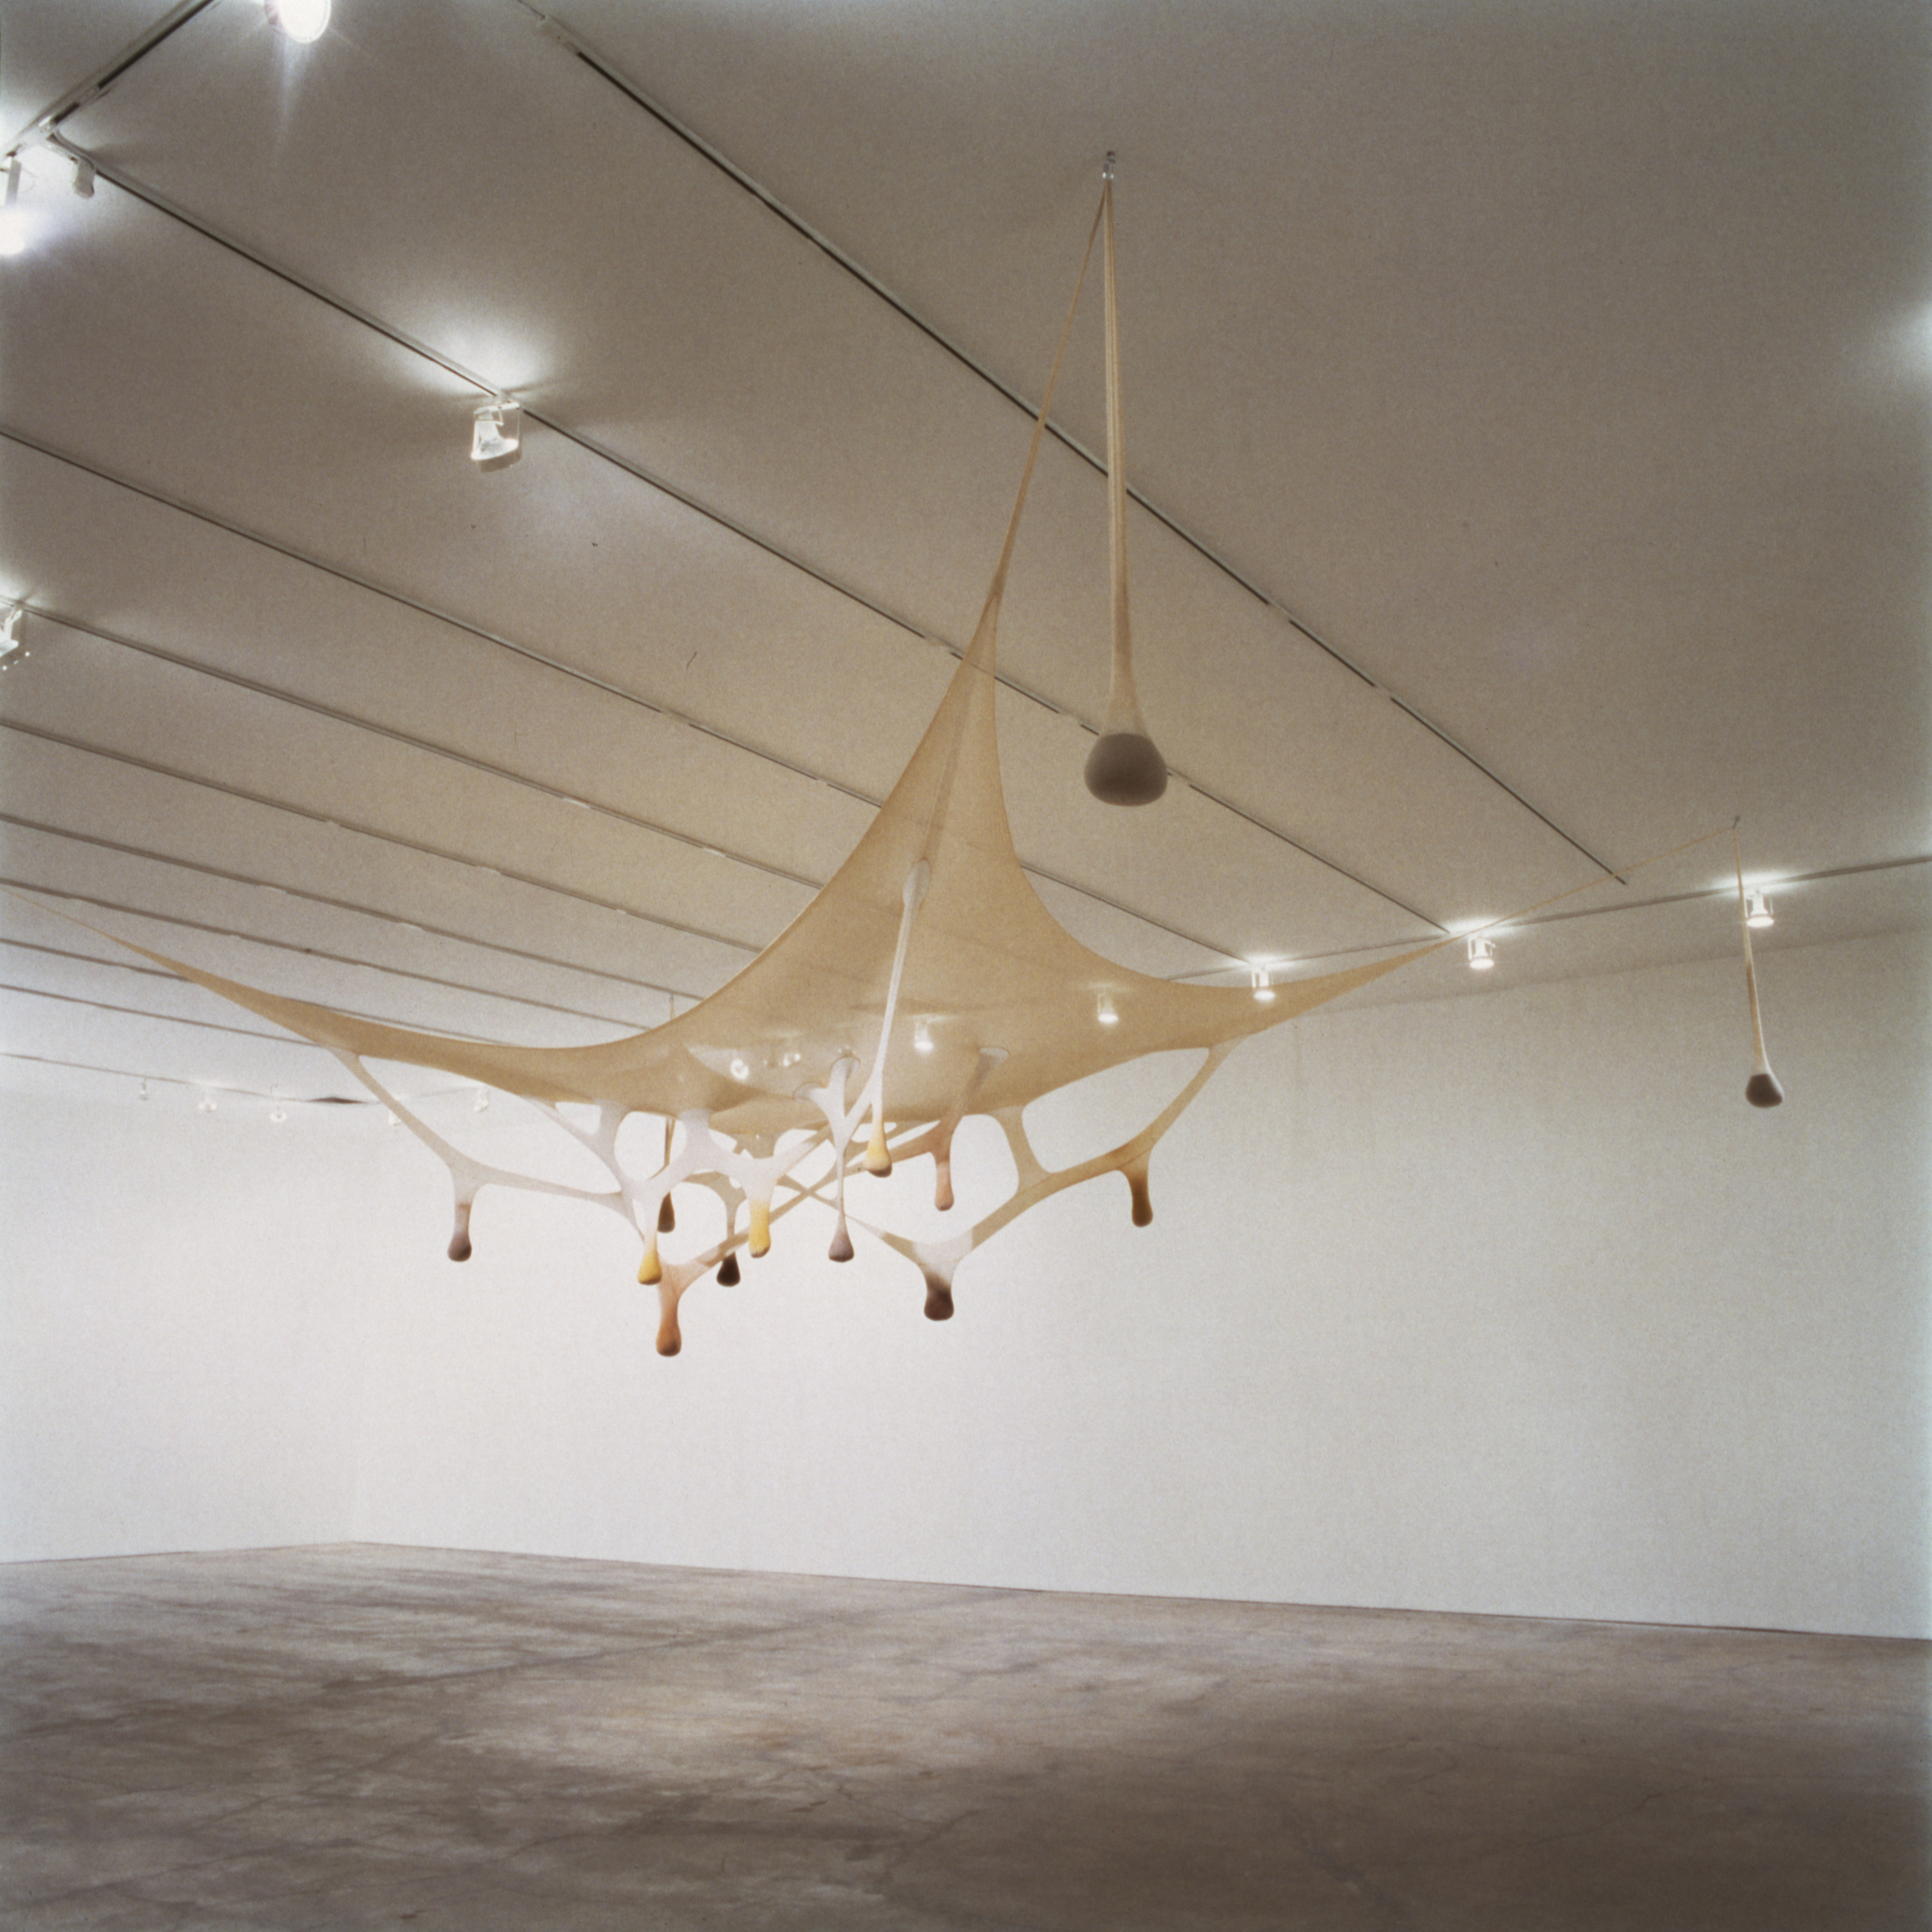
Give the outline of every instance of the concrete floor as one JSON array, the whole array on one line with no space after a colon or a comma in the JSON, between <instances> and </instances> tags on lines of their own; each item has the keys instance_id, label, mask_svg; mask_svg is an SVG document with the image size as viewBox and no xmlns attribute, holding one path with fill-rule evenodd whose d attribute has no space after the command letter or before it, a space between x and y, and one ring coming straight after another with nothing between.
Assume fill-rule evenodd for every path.
<instances>
[{"instance_id":1,"label":"concrete floor","mask_svg":"<svg viewBox=\"0 0 1932 1932\"><path fill-rule=\"evenodd\" d=\"M754 1927L927 1932L928 1928L1480 1928L1481 1932L1881 1932L1927 1925L1927 1646L1897 1641L1011 1592L355 1546L22 1565L3 1569L5 1810L0 1840L0 1923L13 1928L414 1928L418 1932Z\"/></svg>"}]
</instances>

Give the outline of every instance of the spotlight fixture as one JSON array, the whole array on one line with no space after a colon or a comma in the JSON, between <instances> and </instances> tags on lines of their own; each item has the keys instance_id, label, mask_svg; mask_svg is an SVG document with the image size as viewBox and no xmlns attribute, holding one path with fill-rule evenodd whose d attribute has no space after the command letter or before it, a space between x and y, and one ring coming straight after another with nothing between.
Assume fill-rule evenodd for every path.
<instances>
[{"instance_id":1,"label":"spotlight fixture","mask_svg":"<svg viewBox=\"0 0 1932 1932\"><path fill-rule=\"evenodd\" d=\"M72 185L74 194L80 198L91 198L94 195L97 171L94 162L88 155L76 153L70 157L73 166Z\"/></svg>"},{"instance_id":2,"label":"spotlight fixture","mask_svg":"<svg viewBox=\"0 0 1932 1932\"><path fill-rule=\"evenodd\" d=\"M286 1109L278 1105L271 1110L267 1117L271 1124L279 1124L285 1123L288 1117Z\"/></svg>"},{"instance_id":3,"label":"spotlight fixture","mask_svg":"<svg viewBox=\"0 0 1932 1932\"><path fill-rule=\"evenodd\" d=\"M1096 1009L1096 1018L1099 1024L1107 1026L1118 1024L1119 1016L1112 997L1103 994L1099 999Z\"/></svg>"},{"instance_id":4,"label":"spotlight fixture","mask_svg":"<svg viewBox=\"0 0 1932 1932\"><path fill-rule=\"evenodd\" d=\"M1276 995L1271 983L1270 968L1259 964L1251 967L1251 985L1254 998L1258 1004L1270 1004L1274 1002Z\"/></svg>"},{"instance_id":5,"label":"spotlight fixture","mask_svg":"<svg viewBox=\"0 0 1932 1932\"><path fill-rule=\"evenodd\" d=\"M1774 922L1771 902L1767 894L1761 889L1748 892L1747 903L1746 924L1754 930L1771 928Z\"/></svg>"},{"instance_id":6,"label":"spotlight fixture","mask_svg":"<svg viewBox=\"0 0 1932 1932\"><path fill-rule=\"evenodd\" d=\"M928 1018L920 1017L915 1021L913 1039L914 1050L922 1054L928 1054L934 1050L934 1043Z\"/></svg>"},{"instance_id":7,"label":"spotlight fixture","mask_svg":"<svg viewBox=\"0 0 1932 1932\"><path fill-rule=\"evenodd\" d=\"M24 615L24 607L16 604L8 609L3 617L0 617L0 668L7 668L28 655L20 638L20 629Z\"/></svg>"},{"instance_id":8,"label":"spotlight fixture","mask_svg":"<svg viewBox=\"0 0 1932 1932\"><path fill-rule=\"evenodd\" d=\"M269 21L292 40L301 44L313 43L327 28L331 14L331 0L262 0L264 12Z\"/></svg>"},{"instance_id":9,"label":"spotlight fixture","mask_svg":"<svg viewBox=\"0 0 1932 1932\"><path fill-rule=\"evenodd\" d=\"M478 407L474 412L470 460L484 468L504 468L518 460L520 454L522 406L497 400Z\"/></svg>"},{"instance_id":10,"label":"spotlight fixture","mask_svg":"<svg viewBox=\"0 0 1932 1932\"><path fill-rule=\"evenodd\" d=\"M1472 937L1468 942L1468 963L1472 970L1484 971L1492 969L1495 964L1493 942L1485 938Z\"/></svg>"},{"instance_id":11,"label":"spotlight fixture","mask_svg":"<svg viewBox=\"0 0 1932 1932\"><path fill-rule=\"evenodd\" d=\"M217 1112L217 1102L212 1094L204 1090L197 1102L197 1112L206 1114L212 1114Z\"/></svg>"}]
</instances>

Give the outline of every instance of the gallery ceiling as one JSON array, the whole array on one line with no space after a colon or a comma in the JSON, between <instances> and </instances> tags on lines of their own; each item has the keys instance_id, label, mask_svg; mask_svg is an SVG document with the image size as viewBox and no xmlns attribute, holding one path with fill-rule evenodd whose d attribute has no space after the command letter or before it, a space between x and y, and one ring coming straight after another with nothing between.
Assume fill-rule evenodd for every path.
<instances>
[{"instance_id":1,"label":"gallery ceiling","mask_svg":"<svg viewBox=\"0 0 1932 1932\"><path fill-rule=\"evenodd\" d=\"M0 263L0 598L25 608L0 694L0 958L10 1062L50 1078L297 1100L353 1090L340 1067L44 909L265 986L415 1027L550 1044L615 1037L714 991L796 916L855 842L914 744L977 616L1110 148L1116 152L1136 650L1144 707L1176 781L1144 811L1100 806L1078 778L1106 695L1106 553L1098 290L1084 298L1002 623L1002 738L1016 843L1042 898L1084 943L1142 971L1204 980L1332 966L1531 906L1739 820L1748 877L1774 891L1772 950L1931 920L1932 107L1927 15L1918 5L1206 5L1130 0L338 0L320 39L298 46L251 0L0 0L0 139L20 154L19 252ZM1728 836L1511 925L1485 978L1449 952L1359 998L1436 998L1734 950ZM526 407L521 460L488 472L468 460L472 412L494 392Z\"/></svg>"}]
</instances>

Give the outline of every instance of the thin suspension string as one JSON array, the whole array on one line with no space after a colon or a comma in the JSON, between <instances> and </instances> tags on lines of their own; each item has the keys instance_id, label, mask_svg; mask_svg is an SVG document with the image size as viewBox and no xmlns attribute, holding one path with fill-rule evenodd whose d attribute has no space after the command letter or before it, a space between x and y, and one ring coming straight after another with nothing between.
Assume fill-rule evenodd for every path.
<instances>
[{"instance_id":1,"label":"thin suspension string","mask_svg":"<svg viewBox=\"0 0 1932 1932\"><path fill-rule=\"evenodd\" d=\"M987 601L988 608L998 602L1004 590L1023 511L1044 436L1048 413L1095 242L1108 207L1111 183L1104 191L1088 238L1074 290L1058 344L1048 381L1036 417L1022 474Z\"/></svg>"},{"instance_id":2,"label":"thin suspension string","mask_svg":"<svg viewBox=\"0 0 1932 1932\"><path fill-rule=\"evenodd\" d=\"M1120 385L1112 159L1110 154L1103 187L1105 319L1105 360L1109 519L1110 584L1112 652L1112 689L1106 728L1116 729L1129 719L1114 718L1115 709L1130 716L1135 729L1141 728L1132 676L1130 626L1124 419Z\"/></svg>"}]
</instances>

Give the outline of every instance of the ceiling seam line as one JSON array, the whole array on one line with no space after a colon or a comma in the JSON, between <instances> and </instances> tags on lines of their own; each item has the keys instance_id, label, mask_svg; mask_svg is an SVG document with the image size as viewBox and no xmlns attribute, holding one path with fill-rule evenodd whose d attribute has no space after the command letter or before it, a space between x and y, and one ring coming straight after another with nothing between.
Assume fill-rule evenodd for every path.
<instances>
[{"instance_id":1,"label":"ceiling seam line","mask_svg":"<svg viewBox=\"0 0 1932 1932\"><path fill-rule=\"evenodd\" d=\"M22 606L44 620L96 640L241 688L272 702L281 702L352 729L361 729L407 747L448 758L490 777L502 777L506 782L526 786L561 802L578 805L632 826L662 834L693 849L730 863L739 863L814 892L824 883L743 856L610 807L583 800L460 753L445 749L389 727L382 726L236 673L206 664L158 646L140 642L34 605ZM128 754L13 720L0 720L0 729L11 728L85 754L119 760L184 783L201 785L268 807L298 811L306 816L318 815L292 805ZM1040 866L1022 864L1022 869L1032 876L1076 893L1081 897L1204 950L1232 959L1241 956ZM348 829L474 868L486 863L398 838L358 825ZM696 937L716 938L727 944L744 945L693 928L677 928ZM1249 816L1232 806L1225 808L1243 818ZM882 801L866 800L874 811ZM801 772L796 774L813 783L811 775ZM343 820L325 819L323 822L342 826ZM652 924L670 925L670 922L652 920ZM1283 838L1294 850L1304 849Z\"/></svg>"},{"instance_id":2,"label":"ceiling seam line","mask_svg":"<svg viewBox=\"0 0 1932 1932\"><path fill-rule=\"evenodd\" d=\"M198 662L164 649L100 631L28 604L24 607L46 621L114 646L142 655L188 673L226 684L272 703L282 704L352 730L359 730L409 749L448 760L484 776L535 792L555 802L580 808L616 822L812 892L823 883L741 852L729 851L695 836L610 804L580 796L537 778L526 776L470 754L226 670ZM99 748L76 742L76 749Z\"/></svg>"},{"instance_id":3,"label":"ceiling seam line","mask_svg":"<svg viewBox=\"0 0 1932 1932\"><path fill-rule=\"evenodd\" d=\"M666 716L676 718L690 728L792 770L877 808L880 801L832 778L808 772L772 753L760 749L698 719L652 703L576 670L544 653L468 624L310 556L202 512L158 491L149 491L25 436L15 436L53 458L74 462L77 467L206 520L233 534L336 575L376 595L385 596L516 653ZM964 658L964 648L940 637L880 604L707 504L552 418L526 405L525 416L572 444L740 538L774 559L916 638L945 650L956 659ZM128 194L307 296L476 388L480 393L494 395L502 392L450 358L345 299L333 295L217 230L152 190L96 160L97 172ZM1250 824L1310 859L1438 931L1447 930L1439 921L1417 911L1401 900L1252 814L1228 806L1218 794L1196 782L1185 773L1170 766L1170 771L1213 803L1231 809ZM995 680L1028 700L1059 716L1073 716L1060 706L1008 674L995 670ZM1374 690L1383 690L1372 679L1346 661L1285 610L1280 613L1299 631L1337 659ZM1499 785L1502 782L1445 734L1435 733L1447 746ZM67 152L80 156L87 152L62 139L58 144ZM1518 798L1553 831L1568 838L1551 821ZM1076 717L1079 727L1097 737L1098 728ZM1237 578L1264 603L1272 603L1264 594ZM1093 458L1070 442L1068 445L1091 464ZM1228 568L1203 549L1202 554L1224 569ZM1143 505L1164 521L1170 520L1150 506ZM1177 526L1171 526L1189 542L1195 542Z\"/></svg>"},{"instance_id":4,"label":"ceiling seam line","mask_svg":"<svg viewBox=\"0 0 1932 1932\"><path fill-rule=\"evenodd\" d=\"M1628 885L1628 880L1537 807L1439 727L1394 694L1385 694L1391 704L1467 762L1603 872L1620 884Z\"/></svg>"},{"instance_id":5,"label":"ceiling seam line","mask_svg":"<svg viewBox=\"0 0 1932 1932\"><path fill-rule=\"evenodd\" d=\"M158 965L139 964L132 960L110 959L99 955L76 951L0 934L0 948L44 954L52 958L80 963L106 965L118 970L168 981L179 976Z\"/></svg>"},{"instance_id":6,"label":"ceiling seam line","mask_svg":"<svg viewBox=\"0 0 1932 1932\"><path fill-rule=\"evenodd\" d=\"M508 993L415 969L356 959L320 949L229 930L226 937L332 964L346 964L458 993L500 1000L507 1005L549 1012L601 1024L632 1028L648 1027L628 1016L601 1013L538 998ZM50 953L54 957L90 964L111 970L142 972L180 982L180 976L157 968L141 968L122 961L41 946L10 939L0 939L0 944ZM670 988L638 987L636 982L618 982L639 989L670 995ZM218 930L204 925L202 930Z\"/></svg>"},{"instance_id":7,"label":"ceiling seam line","mask_svg":"<svg viewBox=\"0 0 1932 1932\"><path fill-rule=\"evenodd\" d=\"M264 1033L228 1022L211 1021L127 1006L76 995L0 982L0 992L87 1006L101 1012L115 1012L153 1021L164 1025L183 1025L230 1034L277 1044L305 1047L326 1052L332 1050L292 1031L278 1034ZM346 1008L334 1010L340 1016L361 1020L379 1026L403 1028L405 1023L361 1010ZM488 1046L496 1043L487 1036L457 1030L438 1032L440 1038Z\"/></svg>"},{"instance_id":8,"label":"ceiling seam line","mask_svg":"<svg viewBox=\"0 0 1932 1932\"><path fill-rule=\"evenodd\" d=\"M0 730L14 731L87 755L146 770L155 776L305 819L310 822L435 860L488 872L518 885L562 897L605 911L623 914L645 925L752 956L760 949L752 944L652 915L577 890L473 860L399 836L380 832L302 808L186 774L8 720L0 720ZM124 851L130 856L168 863L245 884L280 890L346 910L368 910L297 888L199 866L194 862L130 846L119 847L94 835L69 831L0 812L0 821ZM370 910L369 916L399 923L398 915ZM506 947L502 950L538 960L547 957ZM472 940L470 943L489 946L492 942Z\"/></svg>"},{"instance_id":9,"label":"ceiling seam line","mask_svg":"<svg viewBox=\"0 0 1932 1932\"><path fill-rule=\"evenodd\" d=\"M73 994L0 982L0 992L84 1006L96 1011L143 1018L168 1025L186 1026L279 1044L314 1045L298 1035L266 1032L232 1024L158 1012ZM367 1019L374 1016L360 1014L355 1016Z\"/></svg>"},{"instance_id":10,"label":"ceiling seam line","mask_svg":"<svg viewBox=\"0 0 1932 1932\"><path fill-rule=\"evenodd\" d=\"M579 60L814 246L917 330L1030 418L1038 418L1038 407L918 313L868 270L701 136L642 91L584 44L563 22L539 14L537 17ZM1546 814L1532 805L1454 738L1323 637L1179 520L1130 483L1124 485L1126 495L1208 563L1276 614L1305 640L1373 690L1385 697L1551 830L1606 872L1610 870ZM1045 426L1049 434L1100 474L1107 474L1106 462L1049 418ZM530 12L528 0L514 0Z\"/></svg>"},{"instance_id":11,"label":"ceiling seam line","mask_svg":"<svg viewBox=\"0 0 1932 1932\"><path fill-rule=\"evenodd\" d=\"M412 978L526 1004L542 1004L458 982L441 981L432 976L371 964L368 960L256 934L237 932L232 926L133 904L124 899L109 898L0 874L0 886L20 894L32 904L56 898L132 918L153 920L181 928L322 961ZM92 837L0 814L0 823L9 823L51 836L94 845L128 856L201 872L230 884L277 891L334 910L358 914L392 926L398 922L392 916L325 896L270 886L241 877L187 865L183 862ZM569 963L488 940L476 940L445 927L417 926L418 930L429 936L543 965L613 980L620 986L680 999L699 1000L702 995L647 982L628 980L598 969L571 966ZM122 963L81 953L70 956L111 966ZM607 1023L623 1026L633 1023L619 1018ZM604 1022L604 1016L585 1014L581 1016ZM41 904L42 910L58 909Z\"/></svg>"},{"instance_id":12,"label":"ceiling seam line","mask_svg":"<svg viewBox=\"0 0 1932 1932\"><path fill-rule=\"evenodd\" d=\"M0 1048L0 1058L30 1064L95 1073L110 1078L122 1078L142 1082L154 1082L236 1097L270 1102L280 1101L290 1106L374 1106L380 1104L372 1099L328 1096L286 1096L154 1072L146 1073Z\"/></svg>"}]
</instances>

